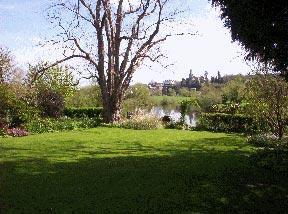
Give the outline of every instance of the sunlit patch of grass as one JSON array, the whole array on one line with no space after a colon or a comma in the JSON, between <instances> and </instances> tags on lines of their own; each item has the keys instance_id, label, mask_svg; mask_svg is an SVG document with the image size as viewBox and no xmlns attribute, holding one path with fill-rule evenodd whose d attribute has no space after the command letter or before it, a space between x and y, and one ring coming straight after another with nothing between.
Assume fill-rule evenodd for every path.
<instances>
[{"instance_id":1,"label":"sunlit patch of grass","mask_svg":"<svg viewBox=\"0 0 288 214\"><path fill-rule=\"evenodd\" d=\"M50 133L19 138L0 138L0 211L4 213L138 213L167 213L220 212L224 213L278 211L278 213L286 209L285 200L287 201L287 183L283 174L276 174L253 165L249 156L255 154L255 150L239 135L219 133L183 131L167 129L143 131L101 127L94 129L79 131L56 133Z\"/></svg>"}]
</instances>

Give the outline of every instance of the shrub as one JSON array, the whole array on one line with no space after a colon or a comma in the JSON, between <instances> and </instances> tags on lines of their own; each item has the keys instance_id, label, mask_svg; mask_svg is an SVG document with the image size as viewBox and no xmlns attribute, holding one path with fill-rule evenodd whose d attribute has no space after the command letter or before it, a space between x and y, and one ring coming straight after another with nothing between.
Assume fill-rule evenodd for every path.
<instances>
[{"instance_id":1,"label":"shrub","mask_svg":"<svg viewBox=\"0 0 288 214\"><path fill-rule=\"evenodd\" d=\"M165 106L177 106L178 104L176 99L175 101L175 99L164 96L162 100L160 101L160 105L164 107Z\"/></svg>"},{"instance_id":2,"label":"shrub","mask_svg":"<svg viewBox=\"0 0 288 214\"><path fill-rule=\"evenodd\" d=\"M247 109L249 114L255 118L259 125L265 124L269 127L269 131L276 135L280 139L282 138L287 130L286 120L288 117L288 113L287 109L288 103L288 85L287 81L280 76L272 73L269 74L270 70L265 68L264 70L260 70L266 75L258 74L254 75L247 83L247 92L246 96L249 108Z\"/></svg>"},{"instance_id":3,"label":"shrub","mask_svg":"<svg viewBox=\"0 0 288 214\"><path fill-rule=\"evenodd\" d=\"M79 129L88 128L92 128L97 127L100 123L100 122L99 118L83 118L79 119L65 118L66 117L57 119L49 118L43 118L45 119L39 118L35 119L26 124L26 126L25 126L29 132L34 134L37 133L53 132L60 131L65 131Z\"/></svg>"},{"instance_id":4,"label":"shrub","mask_svg":"<svg viewBox=\"0 0 288 214\"><path fill-rule=\"evenodd\" d=\"M32 114L32 110L25 100L25 97L23 96L18 95L19 91L13 91L13 85L11 84L0 84L0 128L5 126L6 127L18 127L22 125L23 123L27 121Z\"/></svg>"},{"instance_id":5,"label":"shrub","mask_svg":"<svg viewBox=\"0 0 288 214\"><path fill-rule=\"evenodd\" d=\"M58 92L51 89L44 89L40 91L37 97L38 103L42 116L48 117L59 118L63 113L65 107L65 103L63 95Z\"/></svg>"},{"instance_id":6,"label":"shrub","mask_svg":"<svg viewBox=\"0 0 288 214\"><path fill-rule=\"evenodd\" d=\"M271 136L267 136L266 134L257 134L255 135L251 135L247 137L247 143L251 144L258 147L270 147L272 142L272 141L276 140Z\"/></svg>"},{"instance_id":7,"label":"shrub","mask_svg":"<svg viewBox=\"0 0 288 214\"><path fill-rule=\"evenodd\" d=\"M159 118L156 115L139 110L130 118L132 119L127 119L120 122L120 127L126 128L129 129L144 130L148 130L157 129L162 127L162 123Z\"/></svg>"},{"instance_id":8,"label":"shrub","mask_svg":"<svg viewBox=\"0 0 288 214\"><path fill-rule=\"evenodd\" d=\"M165 126L165 128L172 129L187 130L192 130L193 128L189 125L185 123L181 122L183 121L174 122L176 121L172 121L169 123L164 124Z\"/></svg>"},{"instance_id":9,"label":"shrub","mask_svg":"<svg viewBox=\"0 0 288 214\"><path fill-rule=\"evenodd\" d=\"M264 168L275 173L282 173L287 174L288 172L288 150L286 146L286 149L281 148L273 149L266 148L262 150L260 150L256 153L250 157L251 165L255 165L259 167Z\"/></svg>"},{"instance_id":10,"label":"shrub","mask_svg":"<svg viewBox=\"0 0 288 214\"><path fill-rule=\"evenodd\" d=\"M231 102L227 102L224 104L217 104L212 106L213 112L219 113L234 114L240 114L244 112L244 107L245 103L244 101L241 103Z\"/></svg>"},{"instance_id":11,"label":"shrub","mask_svg":"<svg viewBox=\"0 0 288 214\"><path fill-rule=\"evenodd\" d=\"M257 126L253 123L253 119L244 115L238 114L233 115L229 114L219 113L202 113L198 119L197 125L197 129L212 131L234 132L243 133L253 133L257 131Z\"/></svg>"},{"instance_id":12,"label":"shrub","mask_svg":"<svg viewBox=\"0 0 288 214\"><path fill-rule=\"evenodd\" d=\"M14 137L19 137L28 136L29 133L24 129L22 128L10 128L6 130L7 135Z\"/></svg>"},{"instance_id":13,"label":"shrub","mask_svg":"<svg viewBox=\"0 0 288 214\"><path fill-rule=\"evenodd\" d=\"M3 128L0 128L0 137L5 137L6 135L6 134Z\"/></svg>"},{"instance_id":14,"label":"shrub","mask_svg":"<svg viewBox=\"0 0 288 214\"><path fill-rule=\"evenodd\" d=\"M74 92L73 95L66 98L66 106L71 108L72 107L77 108L90 107L101 106L101 100L102 102L101 95L101 90L99 85L95 85L93 84L83 87L81 87Z\"/></svg>"},{"instance_id":15,"label":"shrub","mask_svg":"<svg viewBox=\"0 0 288 214\"><path fill-rule=\"evenodd\" d=\"M287 137L280 140L277 137L277 136L269 134L261 134L263 133L259 134L251 135L247 137L247 141L248 143L258 147L272 148L276 148L287 147L288 149L288 139Z\"/></svg>"},{"instance_id":16,"label":"shrub","mask_svg":"<svg viewBox=\"0 0 288 214\"><path fill-rule=\"evenodd\" d=\"M99 107L97 108L66 108L64 111L64 115L71 118L86 118L84 117L93 118L100 118L100 116L102 113L103 108Z\"/></svg>"}]
</instances>

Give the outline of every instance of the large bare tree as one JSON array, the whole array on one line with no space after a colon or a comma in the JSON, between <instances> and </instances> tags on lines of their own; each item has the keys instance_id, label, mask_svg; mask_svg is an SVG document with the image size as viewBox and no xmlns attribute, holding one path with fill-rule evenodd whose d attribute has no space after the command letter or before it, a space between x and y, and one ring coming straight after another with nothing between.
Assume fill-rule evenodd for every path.
<instances>
[{"instance_id":1,"label":"large bare tree","mask_svg":"<svg viewBox=\"0 0 288 214\"><path fill-rule=\"evenodd\" d=\"M101 89L103 106L104 110L103 115L105 122L114 122L120 119L121 104L134 73L143 63L146 59L155 62L159 61L163 55L160 51L160 44L173 34L172 33L164 34L161 28L163 25L168 26L179 12L168 7L168 0L62 0L57 0L57 2L50 7L48 15L49 19L59 30L58 35L50 41L54 44L62 44L64 49L63 58L49 66L52 66L73 59L81 59L85 61L88 66L89 75L84 77L88 78L92 77L96 79Z\"/></svg>"}]
</instances>

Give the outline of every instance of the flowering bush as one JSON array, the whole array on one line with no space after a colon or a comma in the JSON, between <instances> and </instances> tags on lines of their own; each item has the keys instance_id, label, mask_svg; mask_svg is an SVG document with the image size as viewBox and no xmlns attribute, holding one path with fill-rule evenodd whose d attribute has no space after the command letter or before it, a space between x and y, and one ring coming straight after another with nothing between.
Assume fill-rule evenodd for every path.
<instances>
[{"instance_id":1,"label":"flowering bush","mask_svg":"<svg viewBox=\"0 0 288 214\"><path fill-rule=\"evenodd\" d=\"M19 137L28 136L29 133L24 129L22 128L8 128L6 131L7 135L14 137Z\"/></svg>"},{"instance_id":2,"label":"flowering bush","mask_svg":"<svg viewBox=\"0 0 288 214\"><path fill-rule=\"evenodd\" d=\"M140 110L138 109L133 116L129 119L124 120L120 122L120 127L127 128L127 129L146 130L150 130L155 129L162 128L162 123L158 117L155 114L149 113L146 111Z\"/></svg>"}]
</instances>

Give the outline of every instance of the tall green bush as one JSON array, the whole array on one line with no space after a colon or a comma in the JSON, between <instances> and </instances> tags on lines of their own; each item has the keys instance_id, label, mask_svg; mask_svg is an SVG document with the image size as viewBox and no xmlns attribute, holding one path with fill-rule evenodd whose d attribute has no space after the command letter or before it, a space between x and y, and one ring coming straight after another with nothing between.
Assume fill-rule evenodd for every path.
<instances>
[{"instance_id":1,"label":"tall green bush","mask_svg":"<svg viewBox=\"0 0 288 214\"><path fill-rule=\"evenodd\" d=\"M65 107L65 99L69 97L74 93L75 89L75 84L73 76L71 71L66 67L56 66L49 68L44 71L40 72L39 71L46 67L48 63L38 63L37 65L29 67L29 72L27 76L27 84L33 94L32 99L35 106L40 110L41 116L58 118L62 116L63 111Z\"/></svg>"},{"instance_id":2,"label":"tall green bush","mask_svg":"<svg viewBox=\"0 0 288 214\"><path fill-rule=\"evenodd\" d=\"M92 118L100 118L102 113L103 108L99 107L98 108L94 108L90 107L92 108L66 108L64 111L64 115L71 118L81 118L85 117Z\"/></svg>"},{"instance_id":3,"label":"tall green bush","mask_svg":"<svg viewBox=\"0 0 288 214\"><path fill-rule=\"evenodd\" d=\"M101 121L97 118L89 118L85 117L87 118L60 118L56 119L52 118L36 118L32 120L25 124L25 127L29 133L36 134L48 132L66 131L78 129L92 128L97 127L100 123Z\"/></svg>"},{"instance_id":4,"label":"tall green bush","mask_svg":"<svg viewBox=\"0 0 288 214\"><path fill-rule=\"evenodd\" d=\"M249 104L248 112L255 120L260 126L269 126L270 131L280 139L284 136L287 131L288 105L288 83L281 76L269 73L270 72L267 68L263 68L262 72L267 74L256 74L247 84L247 91L246 98Z\"/></svg>"},{"instance_id":5,"label":"tall green bush","mask_svg":"<svg viewBox=\"0 0 288 214\"><path fill-rule=\"evenodd\" d=\"M32 112L33 109L29 106L25 99L24 95L18 95L16 94L18 93L13 90L13 84L4 83L0 85L0 127L18 127L31 118Z\"/></svg>"},{"instance_id":6,"label":"tall green bush","mask_svg":"<svg viewBox=\"0 0 288 214\"><path fill-rule=\"evenodd\" d=\"M38 105L39 108L42 116L47 117L59 118L60 117L64 114L63 113L65 106L65 101L63 95L56 91L48 88L46 89L39 90L37 97Z\"/></svg>"},{"instance_id":7,"label":"tall green bush","mask_svg":"<svg viewBox=\"0 0 288 214\"><path fill-rule=\"evenodd\" d=\"M235 115L230 114L218 113L203 113L199 116L197 124L197 129L212 131L232 132L245 133L252 133L257 131L257 127L254 123L252 118L244 115L238 114L233 114Z\"/></svg>"}]
</instances>

